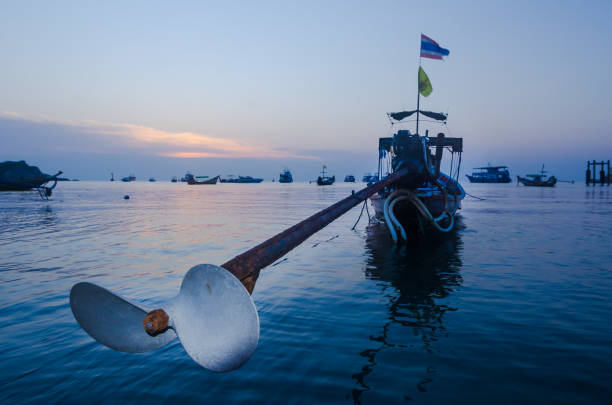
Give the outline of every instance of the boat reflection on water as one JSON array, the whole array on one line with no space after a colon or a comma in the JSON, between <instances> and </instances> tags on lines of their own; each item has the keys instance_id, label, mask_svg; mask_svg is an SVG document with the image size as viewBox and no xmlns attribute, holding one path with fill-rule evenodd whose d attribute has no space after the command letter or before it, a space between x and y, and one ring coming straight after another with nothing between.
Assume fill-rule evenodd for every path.
<instances>
[{"instance_id":1,"label":"boat reflection on water","mask_svg":"<svg viewBox=\"0 0 612 405\"><path fill-rule=\"evenodd\" d=\"M462 265L461 257L462 245L460 234L463 225L459 222L456 230L444 235L435 234L435 239L424 240L412 246L398 246L393 243L383 223L373 223L367 228L366 249L368 256L365 274L367 279L381 282L388 301L388 315L379 335L369 336L373 347L364 350L359 354L367 360L359 372L352 375L358 386L351 391L355 403L360 403L362 393L371 389L367 381L368 375L373 372L378 363L376 358L379 352L392 348L396 350L417 350L429 354L434 353L433 343L446 335L445 322L445 312L458 309L448 305L448 297L462 285L460 270ZM426 391L425 385L432 381L435 372L432 367L426 367L416 387L419 391ZM390 329L397 328L410 328L402 332L402 335L410 335L410 341L397 341L398 331L394 329L393 334L394 338L390 339ZM423 346L414 347L414 339L417 335Z\"/></svg>"}]
</instances>

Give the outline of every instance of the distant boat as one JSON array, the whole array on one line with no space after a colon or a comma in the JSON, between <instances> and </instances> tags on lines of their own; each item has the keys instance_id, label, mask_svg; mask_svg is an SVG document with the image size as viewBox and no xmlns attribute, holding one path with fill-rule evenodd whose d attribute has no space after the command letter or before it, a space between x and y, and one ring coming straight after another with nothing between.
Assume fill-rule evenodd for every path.
<instances>
[{"instance_id":1,"label":"distant boat","mask_svg":"<svg viewBox=\"0 0 612 405\"><path fill-rule=\"evenodd\" d=\"M125 177L121 179L121 181L126 182L131 182L136 180L136 177L134 175L130 175L127 177Z\"/></svg>"},{"instance_id":2,"label":"distant boat","mask_svg":"<svg viewBox=\"0 0 612 405\"><path fill-rule=\"evenodd\" d=\"M373 174L367 173L362 177L362 181L368 183L374 183L379 181L379 178L377 174Z\"/></svg>"},{"instance_id":3,"label":"distant boat","mask_svg":"<svg viewBox=\"0 0 612 405\"><path fill-rule=\"evenodd\" d=\"M156 182L156 179L152 177L150 177L149 180L149 182Z\"/></svg>"},{"instance_id":4,"label":"distant boat","mask_svg":"<svg viewBox=\"0 0 612 405\"><path fill-rule=\"evenodd\" d=\"M280 173L279 182L282 183L292 183L293 181L292 175L288 168L285 168L281 174Z\"/></svg>"},{"instance_id":5,"label":"distant boat","mask_svg":"<svg viewBox=\"0 0 612 405\"><path fill-rule=\"evenodd\" d=\"M191 179L194 179L194 175L188 172L187 172L184 177L179 181L183 182L187 182Z\"/></svg>"},{"instance_id":6,"label":"distant boat","mask_svg":"<svg viewBox=\"0 0 612 405\"><path fill-rule=\"evenodd\" d=\"M232 175L231 175L227 177L229 178L220 179L221 184L222 183L259 183L263 181L263 178L254 178L250 176L240 176L236 177Z\"/></svg>"},{"instance_id":7,"label":"distant boat","mask_svg":"<svg viewBox=\"0 0 612 405\"><path fill-rule=\"evenodd\" d=\"M317 177L317 184L320 186L328 185L332 185L335 181L335 176L330 176L332 177L327 176L325 171L326 167L327 166L323 165L322 176Z\"/></svg>"},{"instance_id":8,"label":"distant boat","mask_svg":"<svg viewBox=\"0 0 612 405\"><path fill-rule=\"evenodd\" d=\"M544 187L554 187L557 182L556 176L551 176L546 180L547 175L543 165L541 170L539 174L527 174L525 178L517 176L517 181L525 186Z\"/></svg>"},{"instance_id":9,"label":"distant boat","mask_svg":"<svg viewBox=\"0 0 612 405\"><path fill-rule=\"evenodd\" d=\"M470 177L470 175L465 175L471 183L509 183L512 181L506 166L488 166L486 167L473 168L475 170Z\"/></svg>"},{"instance_id":10,"label":"distant boat","mask_svg":"<svg viewBox=\"0 0 612 405\"><path fill-rule=\"evenodd\" d=\"M194 178L190 178L188 182L189 185L212 185L216 184L220 176L216 176L212 178L209 178L209 176L197 176ZM205 180L200 180L202 181L195 180L197 179L207 179Z\"/></svg>"},{"instance_id":11,"label":"distant boat","mask_svg":"<svg viewBox=\"0 0 612 405\"><path fill-rule=\"evenodd\" d=\"M354 183L355 182L355 178L354 176L349 174L350 175L346 175L344 179L344 182L350 182Z\"/></svg>"},{"instance_id":12,"label":"distant boat","mask_svg":"<svg viewBox=\"0 0 612 405\"><path fill-rule=\"evenodd\" d=\"M175 183L178 182L177 178L178 177L174 176L171 178L171 182Z\"/></svg>"}]
</instances>

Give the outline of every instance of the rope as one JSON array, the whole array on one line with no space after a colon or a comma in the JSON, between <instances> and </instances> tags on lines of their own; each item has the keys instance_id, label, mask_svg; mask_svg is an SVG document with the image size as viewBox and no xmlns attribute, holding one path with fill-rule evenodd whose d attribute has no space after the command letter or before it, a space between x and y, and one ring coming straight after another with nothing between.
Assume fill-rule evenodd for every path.
<instances>
[{"instance_id":1,"label":"rope","mask_svg":"<svg viewBox=\"0 0 612 405\"><path fill-rule=\"evenodd\" d=\"M385 222L391 234L392 240L393 238L394 243L398 244L397 232L396 232L394 224L390 218L389 213L389 207L391 200L402 190L397 190L390 195L385 199L383 211L384 215Z\"/></svg>"},{"instance_id":2,"label":"rope","mask_svg":"<svg viewBox=\"0 0 612 405\"><path fill-rule=\"evenodd\" d=\"M353 231L359 222L362 215L364 211L364 208L367 208L367 199L365 199L361 211L357 220L351 229ZM369 211L368 212L368 223L370 222Z\"/></svg>"},{"instance_id":3,"label":"rope","mask_svg":"<svg viewBox=\"0 0 612 405\"><path fill-rule=\"evenodd\" d=\"M388 227L392 237L395 243L398 243L398 236L395 229L397 220L390 210L390 206L400 199L399 195L404 199L408 199L422 216L429 220L432 225L442 232L448 232L452 230L454 226L454 216L457 206L457 198L456 194L454 195L455 199L455 208L451 214L445 210L441 215L435 218L433 216L429 210L421 200L413 193L407 190L395 190L386 200L384 206L385 221ZM446 218L449 218L450 222L445 228L438 223ZM399 226L401 236L405 238L406 233L400 223Z\"/></svg>"},{"instance_id":4,"label":"rope","mask_svg":"<svg viewBox=\"0 0 612 405\"><path fill-rule=\"evenodd\" d=\"M466 192L465 193L465 194L473 198L480 200L486 200L486 198L483 198L472 195Z\"/></svg>"},{"instance_id":5,"label":"rope","mask_svg":"<svg viewBox=\"0 0 612 405\"><path fill-rule=\"evenodd\" d=\"M405 200L409 197L403 196L399 196L395 198L394 198L392 202L389 204L389 216L399 230L402 237L406 242L408 240L407 235L404 228L396 217L395 218L394 209L393 211L395 204L399 201Z\"/></svg>"}]
</instances>

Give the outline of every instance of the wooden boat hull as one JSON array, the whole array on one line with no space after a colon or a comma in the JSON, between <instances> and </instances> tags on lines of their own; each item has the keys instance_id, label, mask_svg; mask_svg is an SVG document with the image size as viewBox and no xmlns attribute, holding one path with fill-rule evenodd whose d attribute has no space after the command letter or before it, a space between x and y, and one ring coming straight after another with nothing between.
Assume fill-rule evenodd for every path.
<instances>
[{"instance_id":1,"label":"wooden boat hull","mask_svg":"<svg viewBox=\"0 0 612 405\"><path fill-rule=\"evenodd\" d=\"M317 184L320 186L328 185L332 185L335 181L335 176L322 178L324 177L319 176L317 179Z\"/></svg>"},{"instance_id":2,"label":"wooden boat hull","mask_svg":"<svg viewBox=\"0 0 612 405\"><path fill-rule=\"evenodd\" d=\"M434 218L441 216L445 211L455 213L461 208L461 202L465 196L465 192L459 183L452 181L450 183L448 177L441 175L440 179L444 179L443 183L447 188L447 197L448 201L445 203L444 195L437 187L425 188L420 188L412 191L429 211ZM403 200L399 200L394 204L393 213L408 234L418 235L427 230L439 229L420 213L415 204L407 199ZM374 195L370 199L377 218L384 221L384 207L386 200L389 196ZM448 227L452 230L454 226L449 217L438 223L443 229ZM456 192L456 197L451 193Z\"/></svg>"},{"instance_id":3,"label":"wooden boat hull","mask_svg":"<svg viewBox=\"0 0 612 405\"><path fill-rule=\"evenodd\" d=\"M0 183L0 191L26 191L34 189L32 188L36 188L41 187L42 183L36 184L29 184L7 183Z\"/></svg>"},{"instance_id":4,"label":"wooden boat hull","mask_svg":"<svg viewBox=\"0 0 612 405\"><path fill-rule=\"evenodd\" d=\"M555 177L551 176L550 178L545 181L538 181L525 178L518 176L517 177L517 181L525 186L538 187L554 187L557 181Z\"/></svg>"},{"instance_id":5,"label":"wooden boat hull","mask_svg":"<svg viewBox=\"0 0 612 405\"><path fill-rule=\"evenodd\" d=\"M264 180L260 178L235 178L231 179L221 179L220 182L223 183L237 183L241 184L254 183L260 183Z\"/></svg>"}]
</instances>

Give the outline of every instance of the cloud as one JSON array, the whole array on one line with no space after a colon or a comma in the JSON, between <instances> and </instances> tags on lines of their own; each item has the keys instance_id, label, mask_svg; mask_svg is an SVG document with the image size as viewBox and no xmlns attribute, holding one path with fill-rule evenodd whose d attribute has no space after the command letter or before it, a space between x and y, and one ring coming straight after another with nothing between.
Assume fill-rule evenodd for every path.
<instances>
[{"instance_id":1,"label":"cloud","mask_svg":"<svg viewBox=\"0 0 612 405\"><path fill-rule=\"evenodd\" d=\"M150 127L121 123L109 123L94 121L61 121L38 117L29 117L12 112L0 112L0 120L17 122L20 127L28 126L30 130L24 133L35 136L44 131L54 134L52 142L45 142L46 147L56 151L71 152L118 153L135 152L140 154L181 158L200 158L204 157L221 158L241 158L278 159L283 158L306 159L318 159L314 157L271 148L264 145L254 145L242 140L229 139L192 132L170 132ZM23 130L19 135L24 136Z\"/></svg>"}]
</instances>

